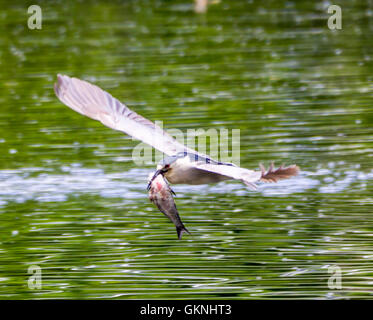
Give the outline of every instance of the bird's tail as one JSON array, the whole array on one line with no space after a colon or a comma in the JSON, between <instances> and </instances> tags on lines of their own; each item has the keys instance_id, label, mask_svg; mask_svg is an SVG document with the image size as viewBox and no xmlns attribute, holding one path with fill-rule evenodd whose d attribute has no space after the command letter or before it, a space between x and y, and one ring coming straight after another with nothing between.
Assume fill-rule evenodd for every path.
<instances>
[{"instance_id":1,"label":"bird's tail","mask_svg":"<svg viewBox=\"0 0 373 320\"><path fill-rule=\"evenodd\" d=\"M271 163L271 164L267 171L264 166L261 164L259 165L261 170L262 174L260 181L265 182L277 182L278 180L285 179L289 178L298 174L300 170L298 166L296 165L291 165L285 168L282 164L279 168L275 169L274 167L274 163Z\"/></svg>"}]
</instances>

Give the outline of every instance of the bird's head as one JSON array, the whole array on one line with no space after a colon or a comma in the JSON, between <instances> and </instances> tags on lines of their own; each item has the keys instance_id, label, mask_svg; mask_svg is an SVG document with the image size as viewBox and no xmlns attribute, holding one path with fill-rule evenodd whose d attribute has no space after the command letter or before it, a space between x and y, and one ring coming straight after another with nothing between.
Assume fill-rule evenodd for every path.
<instances>
[{"instance_id":1,"label":"bird's head","mask_svg":"<svg viewBox=\"0 0 373 320\"><path fill-rule=\"evenodd\" d=\"M171 163L170 163L163 161L162 162L158 164L155 172L150 174L148 178L148 185L147 189L149 190L154 179L159 175L163 175L171 169Z\"/></svg>"},{"instance_id":2,"label":"bird's head","mask_svg":"<svg viewBox=\"0 0 373 320\"><path fill-rule=\"evenodd\" d=\"M169 156L163 159L159 162L156 169L162 171L159 173L165 173L172 169L172 168L177 160L183 157L184 157L184 153L178 153L178 154L171 156Z\"/></svg>"},{"instance_id":3,"label":"bird's head","mask_svg":"<svg viewBox=\"0 0 373 320\"><path fill-rule=\"evenodd\" d=\"M157 170L158 174L162 173L163 174L167 172L169 169L170 171L170 165L172 164L167 163L165 164L158 164L157 166Z\"/></svg>"}]
</instances>

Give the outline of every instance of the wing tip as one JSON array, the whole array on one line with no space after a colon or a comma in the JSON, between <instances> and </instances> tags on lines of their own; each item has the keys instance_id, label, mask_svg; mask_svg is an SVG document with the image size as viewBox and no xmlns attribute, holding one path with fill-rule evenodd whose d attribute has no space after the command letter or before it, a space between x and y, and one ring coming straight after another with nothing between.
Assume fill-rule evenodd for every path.
<instances>
[{"instance_id":1,"label":"wing tip","mask_svg":"<svg viewBox=\"0 0 373 320\"><path fill-rule=\"evenodd\" d=\"M272 162L267 171L265 168L262 164L259 164L259 165L261 172L261 176L260 181L265 182L276 182L279 180L290 178L299 174L300 170L300 167L295 164L285 167L282 164L279 168L275 169L274 164L274 162Z\"/></svg>"},{"instance_id":2,"label":"wing tip","mask_svg":"<svg viewBox=\"0 0 373 320\"><path fill-rule=\"evenodd\" d=\"M258 188L256 184L255 183L243 180L242 180L245 185L251 190L253 191L257 191Z\"/></svg>"},{"instance_id":3,"label":"wing tip","mask_svg":"<svg viewBox=\"0 0 373 320\"><path fill-rule=\"evenodd\" d=\"M71 78L69 77L61 74L57 74L57 82L54 83L54 91L56 95L56 96L60 98L63 93L63 88L66 87L66 80L68 80Z\"/></svg>"}]
</instances>

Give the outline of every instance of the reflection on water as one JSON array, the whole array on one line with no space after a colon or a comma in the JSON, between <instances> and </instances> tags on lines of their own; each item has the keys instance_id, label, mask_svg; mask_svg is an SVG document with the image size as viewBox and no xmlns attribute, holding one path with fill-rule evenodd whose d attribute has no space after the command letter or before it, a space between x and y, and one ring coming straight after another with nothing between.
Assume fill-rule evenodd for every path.
<instances>
[{"instance_id":1,"label":"reflection on water","mask_svg":"<svg viewBox=\"0 0 373 320\"><path fill-rule=\"evenodd\" d=\"M12 202L20 203L29 200L48 202L67 201L68 196L87 193L109 198L123 198L127 200L147 197L146 187L149 170L141 169L132 169L126 172L106 173L101 169L82 168L80 164L75 163L70 166L65 166L61 168L64 174L40 173L35 176L29 176L35 173L42 172L44 168L27 168L16 170L0 170L0 206ZM328 169L319 169L316 173L303 171L296 177L289 180L281 180L275 184L269 183L259 183L258 191L267 196L288 195L310 191L318 193L339 193L351 188L352 184L355 189L366 191L369 180L373 178L373 169L366 173L351 169L347 170L343 167L344 172ZM173 186L173 189L178 190L178 194L193 193L200 195L234 194L240 196L250 195L251 192L242 183L227 182L213 185Z\"/></svg>"},{"instance_id":2,"label":"reflection on water","mask_svg":"<svg viewBox=\"0 0 373 320\"><path fill-rule=\"evenodd\" d=\"M329 31L326 23L328 2L272 1L265 5L248 1L212 1L205 14L196 14L194 1L175 1L171 4L156 0L145 3L133 1L107 3L93 0L90 6L78 2L43 4L44 15L43 30L29 31L24 20L27 8L21 3L14 3L0 11L0 82L0 238L0 298L19 298L306 298L342 299L347 298L371 298L373 281L372 152L372 71L373 64L371 4L352 0L342 6L344 19L348 20L341 31ZM173 225L147 200L146 179L153 167L137 167L130 159L136 142L72 111L55 98L52 87L58 73L79 77L97 84L147 118L164 121L164 128L191 129L241 129L241 166L253 169L260 163L297 164L303 169L298 177L275 184L260 184L258 192L249 191L240 183L230 181L206 186L174 186L178 208L185 225L192 233L178 242ZM41 266L43 278L41 290L30 290L27 285L29 265ZM329 266L341 267L343 289L328 289Z\"/></svg>"}]
</instances>

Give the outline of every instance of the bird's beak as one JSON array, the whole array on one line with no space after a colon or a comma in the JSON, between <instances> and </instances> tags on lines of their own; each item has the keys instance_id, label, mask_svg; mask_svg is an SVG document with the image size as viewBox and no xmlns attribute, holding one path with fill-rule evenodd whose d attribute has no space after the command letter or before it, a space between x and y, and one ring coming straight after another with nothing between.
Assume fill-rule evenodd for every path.
<instances>
[{"instance_id":1,"label":"bird's beak","mask_svg":"<svg viewBox=\"0 0 373 320\"><path fill-rule=\"evenodd\" d=\"M152 183L155 178L160 174L162 174L165 172L161 169L160 169L156 171L153 176L150 180L147 186L147 190L149 191Z\"/></svg>"}]
</instances>

